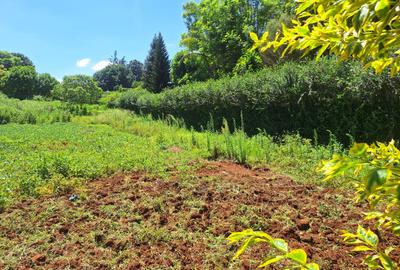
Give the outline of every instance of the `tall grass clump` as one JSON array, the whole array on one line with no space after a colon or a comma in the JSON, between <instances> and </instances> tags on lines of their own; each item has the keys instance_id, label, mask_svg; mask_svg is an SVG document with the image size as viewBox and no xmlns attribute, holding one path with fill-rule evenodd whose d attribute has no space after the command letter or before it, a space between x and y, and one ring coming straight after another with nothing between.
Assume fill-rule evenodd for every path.
<instances>
[{"instance_id":1,"label":"tall grass clump","mask_svg":"<svg viewBox=\"0 0 400 270\"><path fill-rule=\"evenodd\" d=\"M317 134L320 143L329 143L330 132L343 143L349 144L349 135L357 141L383 141L400 138L400 128L397 124L400 120L400 77L391 77L386 73L377 76L371 70L364 70L359 62L339 62L333 58L326 58L319 61L308 61L301 63L286 63L277 67L267 68L259 72L235 77L190 84L172 89L168 89L158 94L154 94L143 90L126 91L119 99L119 106L137 113L150 114L159 119L169 115L184 119L186 125L199 129L206 126L212 113L215 126L221 127L225 118L232 130L234 118L237 122L242 115L246 124L244 131L250 135L256 134L260 129L273 136L295 133L311 139Z\"/></svg>"}]
</instances>

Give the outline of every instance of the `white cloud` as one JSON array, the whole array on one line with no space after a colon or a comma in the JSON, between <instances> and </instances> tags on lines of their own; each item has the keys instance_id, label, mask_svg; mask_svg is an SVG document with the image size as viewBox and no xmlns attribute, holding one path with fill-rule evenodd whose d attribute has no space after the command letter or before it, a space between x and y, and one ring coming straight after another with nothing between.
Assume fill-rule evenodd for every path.
<instances>
[{"instance_id":1,"label":"white cloud","mask_svg":"<svg viewBox=\"0 0 400 270\"><path fill-rule=\"evenodd\" d=\"M95 71L98 71L103 69L107 66L111 64L111 62L106 60L102 60L98 62L93 66L92 65L92 69Z\"/></svg>"},{"instance_id":2,"label":"white cloud","mask_svg":"<svg viewBox=\"0 0 400 270\"><path fill-rule=\"evenodd\" d=\"M90 64L91 60L90 58L85 58L81 59L76 62L76 66L80 68L82 68L88 66Z\"/></svg>"}]
</instances>

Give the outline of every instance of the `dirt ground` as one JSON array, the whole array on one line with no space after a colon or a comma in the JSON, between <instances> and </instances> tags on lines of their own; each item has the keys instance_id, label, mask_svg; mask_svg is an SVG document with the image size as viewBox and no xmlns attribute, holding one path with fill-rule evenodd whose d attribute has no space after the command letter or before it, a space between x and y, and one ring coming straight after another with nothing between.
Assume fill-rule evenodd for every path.
<instances>
[{"instance_id":1,"label":"dirt ground","mask_svg":"<svg viewBox=\"0 0 400 270\"><path fill-rule=\"evenodd\" d=\"M53 197L26 200L16 204L0 214L0 269L254 269L268 250L263 247L257 247L246 253L239 262L230 260L238 246L228 246L226 239L230 232L249 228L266 231L274 236L286 239L292 248L302 247L306 250L312 261L319 263L322 269L364 269L360 264L361 255L350 252L351 248L343 244L340 234L343 229L355 230L362 217L363 205L354 205L351 195L334 189L296 183L289 178L272 173L268 169L254 170L229 162L205 162L199 168L176 172L166 179L151 178L141 173L133 173L96 180L88 184L86 191L78 194L80 198L72 199L70 193ZM397 240L388 235L379 235L384 246ZM399 256L400 251L395 251L394 255Z\"/></svg>"}]
</instances>

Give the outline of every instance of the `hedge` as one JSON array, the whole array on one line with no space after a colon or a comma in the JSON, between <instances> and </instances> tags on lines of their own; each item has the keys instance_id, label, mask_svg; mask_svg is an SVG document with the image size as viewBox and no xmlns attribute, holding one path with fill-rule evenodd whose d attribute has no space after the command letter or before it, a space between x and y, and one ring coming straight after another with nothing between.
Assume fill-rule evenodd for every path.
<instances>
[{"instance_id":1,"label":"hedge","mask_svg":"<svg viewBox=\"0 0 400 270\"><path fill-rule=\"evenodd\" d=\"M207 125L211 114L215 126L220 126L224 117L232 124L239 122L242 116L245 130L249 135L263 131L272 135L281 135L287 133L297 133L308 138L318 138L319 142L326 143L333 134L340 141L347 144L351 136L357 141L387 141L393 138L400 139L400 77L391 77L386 73L377 76L370 70L366 70L357 62L339 62L333 58L327 58L317 61L308 61L300 63L291 62L272 68L267 68L259 72L223 79L191 84L166 90L156 95L144 90L129 91L120 96L119 104L122 108L159 117L170 115L184 119L187 125L198 129Z\"/></svg>"}]
</instances>

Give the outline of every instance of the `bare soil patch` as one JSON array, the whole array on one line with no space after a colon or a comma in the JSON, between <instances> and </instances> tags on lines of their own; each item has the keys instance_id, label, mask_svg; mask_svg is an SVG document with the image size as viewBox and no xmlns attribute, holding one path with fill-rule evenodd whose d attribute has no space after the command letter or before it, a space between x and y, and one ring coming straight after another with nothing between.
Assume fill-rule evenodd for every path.
<instances>
[{"instance_id":1,"label":"bare soil patch","mask_svg":"<svg viewBox=\"0 0 400 270\"><path fill-rule=\"evenodd\" d=\"M140 173L134 173L96 180L88 184L86 192L71 202L71 194L55 197L26 200L12 206L0 215L0 269L254 269L267 250L262 247L255 248L253 254L247 253L240 262L232 262L231 258L237 247L228 245L225 239L230 232L249 228L266 231L274 236L286 239L293 248L301 247L307 251L312 260L318 262L323 269L360 269L361 256L350 252L351 248L341 243L340 231L344 229L355 230L357 224L362 218L363 205L354 205L351 195L334 189L296 183L287 177L274 174L267 169L254 170L229 162L207 162L199 169L189 168L185 171L175 172L167 179L152 178ZM379 235L383 244L400 243L389 235Z\"/></svg>"}]
</instances>

